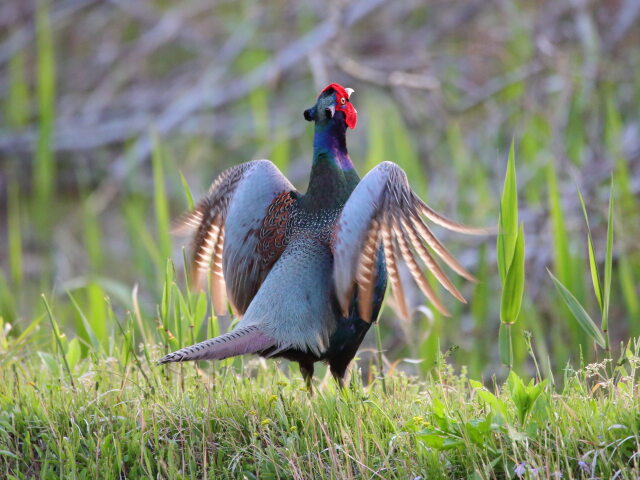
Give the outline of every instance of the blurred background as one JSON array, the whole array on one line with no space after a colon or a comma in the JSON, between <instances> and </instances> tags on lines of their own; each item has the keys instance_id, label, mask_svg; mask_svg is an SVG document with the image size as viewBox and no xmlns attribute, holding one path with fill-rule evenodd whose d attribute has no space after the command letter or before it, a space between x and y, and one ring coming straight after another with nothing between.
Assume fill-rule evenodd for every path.
<instances>
[{"instance_id":1,"label":"blurred background","mask_svg":"<svg viewBox=\"0 0 640 480\"><path fill-rule=\"evenodd\" d=\"M592 342L561 302L546 269L552 270L596 319L600 310L592 290L587 253L587 230L577 191L584 196L601 275L605 250L608 202L612 173L615 203L610 329L614 355L621 341L640 335L638 284L640 277L640 3L636 0L553 0L543 1L477 0L296 2L120 0L3 1L0 5L0 313L4 337L27 338L32 352L52 346L41 293L46 296L67 339L79 338L85 356L94 336L107 348L118 342L118 322L134 314L142 341L176 341L166 327L170 288L182 289L185 240L169 236L169 222L189 207L189 190L197 200L223 168L256 158L271 158L304 192L311 164L312 128L301 117L323 86L334 81L356 89L352 100L359 112L358 129L349 132L350 154L361 174L385 159L405 167L414 188L430 205L451 218L476 226L496 225L509 147L514 140L520 207L526 235L526 286L522 313L513 330L516 367L533 371L527 337L544 372L596 357ZM468 305L445 299L454 316L445 319L427 307L417 291L411 292L415 314L411 324L400 323L389 301L380 324L387 361L412 373L428 373L441 350L455 366L467 365L471 375L490 375L500 370L498 342L500 283L496 265L495 237L475 238L437 232L480 282L458 282ZM203 310L198 324L189 326L198 340L213 332ZM177 306L170 321L179 329L186 317Z\"/></svg>"}]
</instances>

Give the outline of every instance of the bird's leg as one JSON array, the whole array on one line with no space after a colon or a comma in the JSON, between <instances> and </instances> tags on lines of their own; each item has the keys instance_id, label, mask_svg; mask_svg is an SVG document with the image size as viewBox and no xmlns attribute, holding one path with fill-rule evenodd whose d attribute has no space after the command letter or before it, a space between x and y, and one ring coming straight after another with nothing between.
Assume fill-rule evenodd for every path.
<instances>
[{"instance_id":1,"label":"bird's leg","mask_svg":"<svg viewBox=\"0 0 640 480\"><path fill-rule=\"evenodd\" d=\"M345 388L346 368L339 368L334 365L330 365L330 369L333 377L338 384L338 385L341 390Z\"/></svg>"},{"instance_id":2,"label":"bird's leg","mask_svg":"<svg viewBox=\"0 0 640 480\"><path fill-rule=\"evenodd\" d=\"M309 394L313 395L312 379L314 371L314 367L313 363L299 363L301 373L306 384Z\"/></svg>"}]
</instances>

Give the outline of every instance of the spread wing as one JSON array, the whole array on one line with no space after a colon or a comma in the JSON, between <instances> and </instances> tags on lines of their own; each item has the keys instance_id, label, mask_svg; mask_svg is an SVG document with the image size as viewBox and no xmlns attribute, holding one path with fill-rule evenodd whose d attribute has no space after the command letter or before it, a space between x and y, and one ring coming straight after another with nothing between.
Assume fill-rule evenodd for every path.
<instances>
[{"instance_id":1,"label":"spread wing","mask_svg":"<svg viewBox=\"0 0 640 480\"><path fill-rule=\"evenodd\" d=\"M465 303L464 298L447 276L434 257L438 257L458 274L470 280L475 280L438 240L424 221L422 217L450 230L470 234L488 233L483 229L470 228L447 219L431 209L411 190L405 172L397 165L391 162L383 162L370 171L357 186L346 203L337 223L334 238L334 281L339 301L344 313L348 310L353 291L357 285L361 319L371 322L372 302L375 280L377 252L381 244L384 249L385 261L392 289L401 314L406 319L409 315L397 264L402 259L406 264L415 282L433 305L445 315L449 313L431 286L421 266L421 262L454 297Z\"/></svg>"},{"instance_id":2,"label":"spread wing","mask_svg":"<svg viewBox=\"0 0 640 480\"><path fill-rule=\"evenodd\" d=\"M176 234L190 234L194 232L192 263L192 287L201 288L206 282L207 276L211 270L211 281L212 298L216 314L224 314L227 309L226 299L227 293L236 311L243 315L269 270L284 248L284 231L288 209L293 202L294 187L272 162L265 160L256 160L229 168L218 176L205 196L192 211L182 217L174 229Z\"/></svg>"}]
</instances>

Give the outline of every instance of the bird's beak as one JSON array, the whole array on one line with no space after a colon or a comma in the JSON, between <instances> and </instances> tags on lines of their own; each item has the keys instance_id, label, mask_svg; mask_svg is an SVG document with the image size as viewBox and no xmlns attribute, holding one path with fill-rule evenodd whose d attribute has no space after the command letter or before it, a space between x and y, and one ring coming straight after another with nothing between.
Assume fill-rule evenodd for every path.
<instances>
[{"instance_id":1,"label":"bird's beak","mask_svg":"<svg viewBox=\"0 0 640 480\"><path fill-rule=\"evenodd\" d=\"M347 94L348 98L350 98L350 96L351 96L353 92L354 94L354 89L350 88L345 88L345 90Z\"/></svg>"},{"instance_id":2,"label":"bird's beak","mask_svg":"<svg viewBox=\"0 0 640 480\"><path fill-rule=\"evenodd\" d=\"M310 121L314 121L316 118L317 110L316 106L314 106L304 111L303 113L305 120Z\"/></svg>"}]
</instances>

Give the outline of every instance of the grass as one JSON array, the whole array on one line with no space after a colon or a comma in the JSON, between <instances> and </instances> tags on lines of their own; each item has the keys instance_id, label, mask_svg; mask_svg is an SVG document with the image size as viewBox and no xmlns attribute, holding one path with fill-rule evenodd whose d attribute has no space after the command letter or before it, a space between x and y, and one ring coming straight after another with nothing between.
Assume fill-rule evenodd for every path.
<instances>
[{"instance_id":1,"label":"grass","mask_svg":"<svg viewBox=\"0 0 640 480\"><path fill-rule=\"evenodd\" d=\"M636 129L640 76L632 74L635 42L609 58L598 47L597 28L583 30L584 38L555 45L562 58L544 57L545 70L539 75L506 84L478 103L465 91L483 80L505 79L537 60L544 35L532 26L540 23L525 2L513 2L485 16L467 35L445 36L434 49L433 74L442 85L424 97L410 89L380 89L363 81L356 85L355 103L360 113L358 130L349 133L350 151L361 175L384 159L400 163L418 194L446 215L472 225L499 225L506 235L474 241L456 236L444 238L455 254L461 253L479 283L457 282L470 304L450 304L452 320L430 311L417 296L412 324L401 324L388 304L368 340L348 389L339 392L320 368L314 397L309 397L297 372L289 364L246 358L208 364L155 367L153 361L166 352L215 335L229 327L212 316L208 296L186 290L185 250L169 233L170 221L196 201L217 173L229 165L267 155L304 190L312 139L309 125L300 125L300 113L316 95L310 73L289 73L212 115L221 123L229 115L239 124L226 138L186 133L154 134L151 160L127 176L116 199L98 211L92 198L109 162L129 145L78 154L53 151L57 114L65 109L75 65L83 65L78 48L70 48L85 17L54 23L55 2L36 1L33 42L15 51L7 66L2 132L34 131L33 169L18 154L0 158L7 181L6 202L0 202L0 244L7 247L0 272L0 478L471 478L594 478L639 479L640 471L639 345L627 339L640 336L638 288L640 264L636 153L622 147ZM107 51L118 38L145 37L147 26L130 17L126 22L108 21L109 34L96 32L96 52ZM239 57L232 70L238 78L269 59L273 42L256 30L256 40ZM483 74L464 62L491 24L500 28ZM246 25L246 12L223 2L215 11L228 25ZM188 67L161 50L147 58L149 65ZM297 22L302 34L315 26L315 13L302 10ZM595 60L606 76L581 74ZM87 92L73 92L74 102L81 106Z\"/></svg>"},{"instance_id":2,"label":"grass","mask_svg":"<svg viewBox=\"0 0 640 480\"><path fill-rule=\"evenodd\" d=\"M0 475L4 478L262 478L410 479L419 478L601 478L636 479L640 473L640 408L637 383L640 364L638 345L627 350L625 361L611 378L605 363L589 365L579 370L566 370L564 391L557 393L547 383L527 384L513 373L506 383L495 388L466 378L464 371L456 375L443 358L428 378L421 380L396 372L386 376L386 395L378 378L365 387L354 374L347 389L338 392L332 380L324 379L313 397L306 392L299 374L287 374L273 363L252 359L238 366L180 364L166 369L157 367L148 361L162 354L157 345L128 350L126 343L106 356L93 354L82 360L69 359L69 374L59 360L41 353L39 357L19 348L0 370Z\"/></svg>"}]
</instances>

